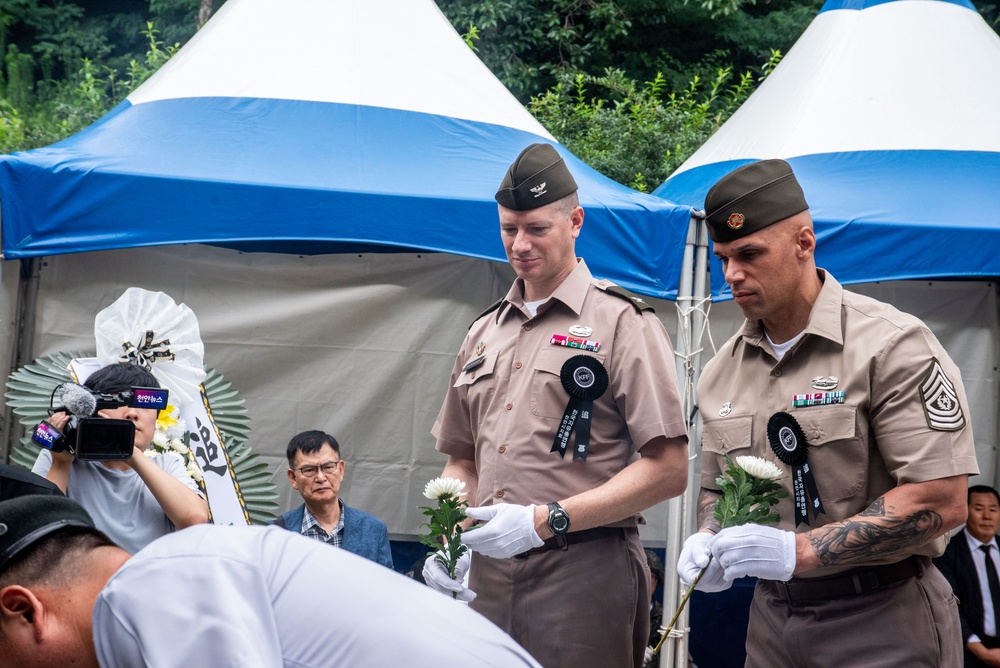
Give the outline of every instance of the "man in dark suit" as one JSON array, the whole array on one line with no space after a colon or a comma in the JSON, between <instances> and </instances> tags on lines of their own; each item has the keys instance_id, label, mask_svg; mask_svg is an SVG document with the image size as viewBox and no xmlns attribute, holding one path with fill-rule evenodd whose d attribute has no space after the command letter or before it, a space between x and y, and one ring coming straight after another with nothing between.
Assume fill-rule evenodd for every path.
<instances>
[{"instance_id":1,"label":"man in dark suit","mask_svg":"<svg viewBox=\"0 0 1000 668\"><path fill-rule=\"evenodd\" d=\"M1000 519L1000 494L992 487L979 485L968 488L968 519L964 530L952 538L944 554L935 560L935 564L948 580L958 598L966 667L1000 666L1000 641L997 636L1000 611L1000 581L996 575L1000 570L1000 558L996 536Z\"/></svg>"},{"instance_id":2,"label":"man in dark suit","mask_svg":"<svg viewBox=\"0 0 1000 668\"><path fill-rule=\"evenodd\" d=\"M277 525L361 556L393 569L386 524L368 513L349 507L339 498L339 490L344 478L346 464L340 455L339 444L333 436L317 430L301 432L290 440L286 453L289 464L288 475L292 487L299 492L305 503L275 520Z\"/></svg>"}]
</instances>

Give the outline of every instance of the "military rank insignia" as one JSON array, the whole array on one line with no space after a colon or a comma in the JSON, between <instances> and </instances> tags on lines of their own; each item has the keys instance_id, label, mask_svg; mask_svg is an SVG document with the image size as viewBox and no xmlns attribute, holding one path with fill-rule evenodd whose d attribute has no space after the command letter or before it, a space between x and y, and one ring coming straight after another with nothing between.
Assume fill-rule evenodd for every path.
<instances>
[{"instance_id":1,"label":"military rank insignia","mask_svg":"<svg viewBox=\"0 0 1000 668\"><path fill-rule=\"evenodd\" d=\"M921 401L929 427L934 430L945 431L958 431L965 427L965 420L956 388L952 382L947 378L938 360L933 358L930 366L920 386Z\"/></svg>"}]
</instances>

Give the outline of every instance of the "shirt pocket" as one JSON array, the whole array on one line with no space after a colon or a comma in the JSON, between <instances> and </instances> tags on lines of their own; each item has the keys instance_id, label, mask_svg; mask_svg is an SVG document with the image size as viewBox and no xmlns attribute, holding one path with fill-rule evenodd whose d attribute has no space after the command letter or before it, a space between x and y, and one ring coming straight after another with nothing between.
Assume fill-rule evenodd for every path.
<instances>
[{"instance_id":1,"label":"shirt pocket","mask_svg":"<svg viewBox=\"0 0 1000 668\"><path fill-rule=\"evenodd\" d=\"M464 387L476 385L488 385L492 387L492 379L499 354L498 351L481 359L485 360L471 369L468 362L466 365L466 370L461 372L453 385L454 388L460 389Z\"/></svg>"},{"instance_id":2,"label":"shirt pocket","mask_svg":"<svg viewBox=\"0 0 1000 668\"><path fill-rule=\"evenodd\" d=\"M743 415L724 418L715 418L705 419L703 425L702 447L704 451L719 456L721 463L721 457L727 455L731 457L751 454L753 417L749 415ZM724 466L720 464L720 470L725 470Z\"/></svg>"},{"instance_id":3,"label":"shirt pocket","mask_svg":"<svg viewBox=\"0 0 1000 668\"><path fill-rule=\"evenodd\" d=\"M560 347L541 350L536 357L534 367L534 376L531 383L529 397L529 406L532 414L543 418L562 419L570 397L562 385L560 377L563 365L570 358L583 354L579 350ZM585 356L592 357L604 364L604 356L586 352ZM610 392L610 387L605 393Z\"/></svg>"},{"instance_id":4,"label":"shirt pocket","mask_svg":"<svg viewBox=\"0 0 1000 668\"><path fill-rule=\"evenodd\" d=\"M823 500L836 500L854 496L861 491L866 479L869 462L868 448L858 433L857 424L857 407L847 404L793 409L789 412L801 427L808 444L807 459Z\"/></svg>"}]
</instances>

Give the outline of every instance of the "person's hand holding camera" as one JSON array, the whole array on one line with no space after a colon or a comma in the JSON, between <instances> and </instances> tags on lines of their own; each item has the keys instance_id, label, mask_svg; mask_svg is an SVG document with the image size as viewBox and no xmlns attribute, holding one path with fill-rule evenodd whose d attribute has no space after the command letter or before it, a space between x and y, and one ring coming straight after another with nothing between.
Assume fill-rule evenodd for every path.
<instances>
[{"instance_id":1,"label":"person's hand holding camera","mask_svg":"<svg viewBox=\"0 0 1000 668\"><path fill-rule=\"evenodd\" d=\"M47 422L60 432L64 432L71 416L66 412L62 411L58 411L47 418ZM74 455L68 450L59 452L51 451L52 466L63 466L68 467L75 459Z\"/></svg>"}]
</instances>

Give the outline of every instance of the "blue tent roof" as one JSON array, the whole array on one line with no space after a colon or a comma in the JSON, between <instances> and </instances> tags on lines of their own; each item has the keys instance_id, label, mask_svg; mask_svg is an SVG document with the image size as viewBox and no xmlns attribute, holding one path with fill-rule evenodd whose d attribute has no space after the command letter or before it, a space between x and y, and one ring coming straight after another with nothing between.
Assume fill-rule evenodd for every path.
<instances>
[{"instance_id":1,"label":"blue tent roof","mask_svg":"<svg viewBox=\"0 0 1000 668\"><path fill-rule=\"evenodd\" d=\"M292 9L281 0L231 0L168 64L113 111L85 131L51 147L0 157L0 191L5 259L139 246L202 243L252 250L309 254L360 251L424 250L505 261L493 195L510 162L528 143L555 141L481 64L430 0L358 0L334 3L323 0L299 0ZM556 143L578 181L587 220L577 248L596 274L650 296L675 297L690 209L632 191L596 173Z\"/></svg>"},{"instance_id":2,"label":"blue tent roof","mask_svg":"<svg viewBox=\"0 0 1000 668\"><path fill-rule=\"evenodd\" d=\"M718 132L653 194L701 208L707 191L716 180L742 164L778 156L789 161L803 187L817 231L817 264L830 270L843 284L899 279L1000 276L1000 229L994 212L1000 211L1000 127L996 121L1000 100L1000 40L967 0L830 0L774 72ZM719 264L712 262L713 295L728 294Z\"/></svg>"}]
</instances>

